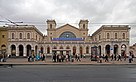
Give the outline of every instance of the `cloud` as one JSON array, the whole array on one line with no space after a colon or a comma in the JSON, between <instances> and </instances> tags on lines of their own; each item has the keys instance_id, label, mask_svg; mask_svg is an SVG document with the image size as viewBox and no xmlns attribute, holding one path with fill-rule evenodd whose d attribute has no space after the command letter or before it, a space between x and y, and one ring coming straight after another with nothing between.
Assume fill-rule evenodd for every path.
<instances>
[{"instance_id":1,"label":"cloud","mask_svg":"<svg viewBox=\"0 0 136 82\"><path fill-rule=\"evenodd\" d=\"M15 21L22 21L26 23L24 24L33 24L37 26L39 30L45 34L46 34L46 30L47 26L46 25L46 20L49 19L55 19L58 25L58 26L63 25L66 23L69 23L73 25L78 27L78 22L79 24L80 19L88 19L89 21L89 33L91 34L99 28L101 24L109 23L112 24L123 24L136 23L136 4L135 6L136 2L135 0L0 0L0 13L3 17L0 17L1 20L5 20L4 17L9 19ZM136 27L135 26L130 24L131 26L131 45L135 43L136 41L136 39L132 39L136 35L134 31Z\"/></svg>"}]
</instances>

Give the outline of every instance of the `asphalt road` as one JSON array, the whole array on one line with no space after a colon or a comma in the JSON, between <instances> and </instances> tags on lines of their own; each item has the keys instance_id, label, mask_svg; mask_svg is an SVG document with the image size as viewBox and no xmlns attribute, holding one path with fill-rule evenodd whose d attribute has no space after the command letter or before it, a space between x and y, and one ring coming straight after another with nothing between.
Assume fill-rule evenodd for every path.
<instances>
[{"instance_id":1,"label":"asphalt road","mask_svg":"<svg viewBox=\"0 0 136 82\"><path fill-rule=\"evenodd\" d=\"M136 66L134 65L112 65L104 65L106 66L98 65L29 65L27 66L13 66L13 68L8 67L4 68L5 67L0 67L0 82L136 82Z\"/></svg>"}]
</instances>

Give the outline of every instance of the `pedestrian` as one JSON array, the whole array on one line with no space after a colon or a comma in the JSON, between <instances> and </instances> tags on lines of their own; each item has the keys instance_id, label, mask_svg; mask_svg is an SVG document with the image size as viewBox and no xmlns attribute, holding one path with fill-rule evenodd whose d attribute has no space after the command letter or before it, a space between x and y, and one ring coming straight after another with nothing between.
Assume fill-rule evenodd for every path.
<instances>
[{"instance_id":1,"label":"pedestrian","mask_svg":"<svg viewBox=\"0 0 136 82\"><path fill-rule=\"evenodd\" d=\"M108 55L106 55L105 58L105 62L109 62L108 57Z\"/></svg>"},{"instance_id":2,"label":"pedestrian","mask_svg":"<svg viewBox=\"0 0 136 82\"><path fill-rule=\"evenodd\" d=\"M77 55L77 61L82 61L80 59L80 55L78 53Z\"/></svg>"},{"instance_id":3,"label":"pedestrian","mask_svg":"<svg viewBox=\"0 0 136 82\"><path fill-rule=\"evenodd\" d=\"M124 61L126 61L127 56L128 55L124 54Z\"/></svg>"},{"instance_id":4,"label":"pedestrian","mask_svg":"<svg viewBox=\"0 0 136 82\"><path fill-rule=\"evenodd\" d=\"M121 62L122 60L121 59L121 55L119 53L118 58L117 62L118 61L120 60Z\"/></svg>"},{"instance_id":5,"label":"pedestrian","mask_svg":"<svg viewBox=\"0 0 136 82\"><path fill-rule=\"evenodd\" d=\"M134 54L132 52L132 61L134 61Z\"/></svg>"},{"instance_id":6,"label":"pedestrian","mask_svg":"<svg viewBox=\"0 0 136 82\"><path fill-rule=\"evenodd\" d=\"M115 62L117 58L115 54L114 57Z\"/></svg>"},{"instance_id":7,"label":"pedestrian","mask_svg":"<svg viewBox=\"0 0 136 82\"><path fill-rule=\"evenodd\" d=\"M111 60L112 62L114 57L112 53L111 58Z\"/></svg>"},{"instance_id":8,"label":"pedestrian","mask_svg":"<svg viewBox=\"0 0 136 82\"><path fill-rule=\"evenodd\" d=\"M129 59L129 63L133 62L132 61L132 56L130 52Z\"/></svg>"},{"instance_id":9,"label":"pedestrian","mask_svg":"<svg viewBox=\"0 0 136 82\"><path fill-rule=\"evenodd\" d=\"M42 54L42 61L45 61L45 56L46 55Z\"/></svg>"}]
</instances>

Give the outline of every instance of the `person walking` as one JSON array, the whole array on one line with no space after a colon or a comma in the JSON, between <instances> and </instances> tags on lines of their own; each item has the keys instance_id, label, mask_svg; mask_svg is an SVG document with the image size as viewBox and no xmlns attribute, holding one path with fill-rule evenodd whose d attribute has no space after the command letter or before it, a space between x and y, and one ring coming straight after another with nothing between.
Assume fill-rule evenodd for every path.
<instances>
[{"instance_id":1,"label":"person walking","mask_svg":"<svg viewBox=\"0 0 136 82\"><path fill-rule=\"evenodd\" d=\"M133 62L132 61L132 56L130 52L129 59L129 63Z\"/></svg>"},{"instance_id":2,"label":"person walking","mask_svg":"<svg viewBox=\"0 0 136 82\"><path fill-rule=\"evenodd\" d=\"M108 57L108 55L106 55L105 58L105 62L109 62Z\"/></svg>"},{"instance_id":3,"label":"person walking","mask_svg":"<svg viewBox=\"0 0 136 82\"><path fill-rule=\"evenodd\" d=\"M111 58L111 60L112 62L114 57L112 53Z\"/></svg>"},{"instance_id":4,"label":"person walking","mask_svg":"<svg viewBox=\"0 0 136 82\"><path fill-rule=\"evenodd\" d=\"M118 61L120 60L121 62L122 60L121 59L121 55L119 53L118 58L117 62Z\"/></svg>"}]
</instances>

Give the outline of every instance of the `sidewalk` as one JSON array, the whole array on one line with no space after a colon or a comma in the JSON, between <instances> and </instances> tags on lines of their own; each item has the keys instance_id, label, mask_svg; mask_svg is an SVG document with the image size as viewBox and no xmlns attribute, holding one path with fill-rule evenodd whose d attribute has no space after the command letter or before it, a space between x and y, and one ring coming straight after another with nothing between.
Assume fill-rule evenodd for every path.
<instances>
[{"instance_id":1,"label":"sidewalk","mask_svg":"<svg viewBox=\"0 0 136 82\"><path fill-rule=\"evenodd\" d=\"M136 60L134 59L135 60L131 62L133 63L128 63L128 58L125 62L122 58L122 61L110 61L110 60L109 58L109 62L104 62L104 61L103 59L102 63L98 63L97 61L91 61L90 58L82 58L81 61L82 62L74 60L74 62L64 62L66 61L62 62L53 62L51 58L46 58L46 61L39 61L29 62L28 63L27 58L8 58L6 62L0 62L1 65L7 65L5 64L9 65L7 64L20 65L61 65L62 63L62 65L66 64L66 65L70 64L71 65L77 65L75 64L80 65L102 65L106 64L104 65L112 64L110 65L114 64L118 65L122 64L123 65L132 64L130 65L136 64Z\"/></svg>"}]
</instances>

